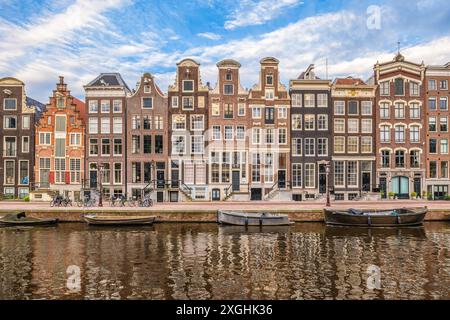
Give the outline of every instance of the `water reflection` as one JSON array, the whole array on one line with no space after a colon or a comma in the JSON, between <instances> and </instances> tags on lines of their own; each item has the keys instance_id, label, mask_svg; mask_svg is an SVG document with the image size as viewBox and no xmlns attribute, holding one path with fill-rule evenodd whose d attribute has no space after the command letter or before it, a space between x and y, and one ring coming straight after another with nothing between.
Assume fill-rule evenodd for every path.
<instances>
[{"instance_id":1,"label":"water reflection","mask_svg":"<svg viewBox=\"0 0 450 320\"><path fill-rule=\"evenodd\" d=\"M254 299L450 299L450 224L434 223L421 228L403 229L360 229L324 226L320 224L303 224L290 227L254 229L235 227L219 227L208 224L169 224L143 228L110 229L88 227L82 224L68 224L53 228L0 228L0 299ZM81 288L76 292L67 289L67 268L72 265L80 266L81 274ZM381 291L367 289L367 267L375 265L381 268Z\"/></svg>"}]
</instances>

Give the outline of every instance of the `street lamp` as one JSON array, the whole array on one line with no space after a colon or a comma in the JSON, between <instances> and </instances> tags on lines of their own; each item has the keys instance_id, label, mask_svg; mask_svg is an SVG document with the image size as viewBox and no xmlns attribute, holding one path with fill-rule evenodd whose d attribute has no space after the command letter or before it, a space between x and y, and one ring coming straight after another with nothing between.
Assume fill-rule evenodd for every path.
<instances>
[{"instance_id":1,"label":"street lamp","mask_svg":"<svg viewBox=\"0 0 450 320\"><path fill-rule=\"evenodd\" d=\"M103 207L103 192L102 177L104 168L104 164L101 164L98 169L99 175L99 191L100 189L99 201L98 205L99 207Z\"/></svg>"},{"instance_id":2,"label":"street lamp","mask_svg":"<svg viewBox=\"0 0 450 320\"><path fill-rule=\"evenodd\" d=\"M330 207L331 206L330 195L329 181L329 177L331 169L331 165L329 161L326 165L326 190L327 194L326 207Z\"/></svg>"}]
</instances>

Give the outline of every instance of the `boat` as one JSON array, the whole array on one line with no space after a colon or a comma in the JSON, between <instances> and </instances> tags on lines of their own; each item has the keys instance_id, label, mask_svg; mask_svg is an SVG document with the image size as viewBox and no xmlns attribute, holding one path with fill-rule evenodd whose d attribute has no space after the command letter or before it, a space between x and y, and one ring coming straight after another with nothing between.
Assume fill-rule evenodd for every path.
<instances>
[{"instance_id":1,"label":"boat","mask_svg":"<svg viewBox=\"0 0 450 320\"><path fill-rule=\"evenodd\" d=\"M283 215L267 213L256 213L234 212L223 211L219 210L217 214L217 223L227 225L248 226L287 226L293 224L289 219L288 215Z\"/></svg>"},{"instance_id":2,"label":"boat","mask_svg":"<svg viewBox=\"0 0 450 320\"><path fill-rule=\"evenodd\" d=\"M86 215L82 218L84 218L85 222L90 225L105 226L122 226L149 225L153 224L156 218L155 216L106 216L90 215Z\"/></svg>"},{"instance_id":3,"label":"boat","mask_svg":"<svg viewBox=\"0 0 450 320\"><path fill-rule=\"evenodd\" d=\"M18 212L14 213L8 214L0 218L0 226L44 226L55 225L58 223L58 219L46 219L27 217L24 212Z\"/></svg>"},{"instance_id":4,"label":"boat","mask_svg":"<svg viewBox=\"0 0 450 320\"><path fill-rule=\"evenodd\" d=\"M368 227L405 227L422 225L428 210L425 206L425 208L404 208L388 210L364 210L350 209L346 211L342 210L334 210L326 209L324 210L325 222L329 225L349 226Z\"/></svg>"}]
</instances>

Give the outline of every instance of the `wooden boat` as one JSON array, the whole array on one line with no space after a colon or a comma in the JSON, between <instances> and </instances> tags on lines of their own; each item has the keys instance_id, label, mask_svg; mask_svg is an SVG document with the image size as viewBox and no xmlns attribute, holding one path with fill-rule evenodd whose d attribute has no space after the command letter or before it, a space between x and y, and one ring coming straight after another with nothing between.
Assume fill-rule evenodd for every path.
<instances>
[{"instance_id":1,"label":"wooden boat","mask_svg":"<svg viewBox=\"0 0 450 320\"><path fill-rule=\"evenodd\" d=\"M149 225L153 224L156 218L155 216L108 216L88 215L84 215L84 219L89 225L106 226L127 226L134 225L132 226L139 225Z\"/></svg>"},{"instance_id":2,"label":"wooden boat","mask_svg":"<svg viewBox=\"0 0 450 320\"><path fill-rule=\"evenodd\" d=\"M324 213L325 217L325 222L329 225L354 226L363 227L402 227L422 225L427 212L427 208L400 208L402 209L382 210L384 211L372 210L361 210L351 209L347 211L339 210L333 210L325 209Z\"/></svg>"},{"instance_id":3,"label":"wooden boat","mask_svg":"<svg viewBox=\"0 0 450 320\"><path fill-rule=\"evenodd\" d=\"M15 213L7 214L7 215L0 218L0 226L44 226L55 225L58 223L58 219L44 219L27 217L25 213L23 212L17 212L19 213Z\"/></svg>"},{"instance_id":4,"label":"wooden boat","mask_svg":"<svg viewBox=\"0 0 450 320\"><path fill-rule=\"evenodd\" d=\"M266 213L255 213L233 212L221 211L219 210L217 214L217 222L220 224L230 225L245 226L285 226L293 224L289 219L288 215L281 215Z\"/></svg>"}]
</instances>

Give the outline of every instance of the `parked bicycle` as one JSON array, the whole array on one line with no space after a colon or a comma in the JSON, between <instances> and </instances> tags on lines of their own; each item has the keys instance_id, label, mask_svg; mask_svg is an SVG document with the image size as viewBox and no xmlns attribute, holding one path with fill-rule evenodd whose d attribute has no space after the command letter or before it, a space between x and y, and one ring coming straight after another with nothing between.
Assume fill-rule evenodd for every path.
<instances>
[{"instance_id":1,"label":"parked bicycle","mask_svg":"<svg viewBox=\"0 0 450 320\"><path fill-rule=\"evenodd\" d=\"M113 207L117 206L120 207L124 207L128 200L125 195L121 194L120 195L114 196L111 197L110 202L110 206Z\"/></svg>"},{"instance_id":2,"label":"parked bicycle","mask_svg":"<svg viewBox=\"0 0 450 320\"><path fill-rule=\"evenodd\" d=\"M55 195L54 197L50 203L50 207L60 207L62 204L64 199L63 198L60 194Z\"/></svg>"},{"instance_id":3,"label":"parked bicycle","mask_svg":"<svg viewBox=\"0 0 450 320\"><path fill-rule=\"evenodd\" d=\"M151 199L151 195L150 194L146 194L144 197L144 199L139 199L139 206L142 207L152 207L153 205L153 199Z\"/></svg>"},{"instance_id":4,"label":"parked bicycle","mask_svg":"<svg viewBox=\"0 0 450 320\"><path fill-rule=\"evenodd\" d=\"M84 198L77 201L77 206L80 207L94 207L96 205L96 201L91 197L88 196L84 196Z\"/></svg>"}]
</instances>

